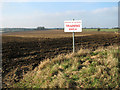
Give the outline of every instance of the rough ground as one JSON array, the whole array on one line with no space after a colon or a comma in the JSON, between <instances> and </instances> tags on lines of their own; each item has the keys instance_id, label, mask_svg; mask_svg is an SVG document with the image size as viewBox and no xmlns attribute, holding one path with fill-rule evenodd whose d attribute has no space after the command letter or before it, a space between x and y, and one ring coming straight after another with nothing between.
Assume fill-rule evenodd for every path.
<instances>
[{"instance_id":1,"label":"rough ground","mask_svg":"<svg viewBox=\"0 0 120 90\"><path fill-rule=\"evenodd\" d=\"M27 73L27 71L30 71L34 69L40 62L41 61L46 58L52 58L57 55L63 53L67 53L72 52L72 39L71 37L61 38L36 38L28 37L30 38L24 37L26 38L22 37L7 36L3 36L2 39L2 69L3 87L9 87L12 83L19 82L20 79L22 78L23 74ZM115 44L120 45L120 37L117 37L120 35L113 33L101 33L99 34L95 34L87 36L79 36L75 37L75 43L76 51L80 49L81 48L86 49L88 48L94 50L98 47L102 46L106 47Z\"/></svg>"}]
</instances>

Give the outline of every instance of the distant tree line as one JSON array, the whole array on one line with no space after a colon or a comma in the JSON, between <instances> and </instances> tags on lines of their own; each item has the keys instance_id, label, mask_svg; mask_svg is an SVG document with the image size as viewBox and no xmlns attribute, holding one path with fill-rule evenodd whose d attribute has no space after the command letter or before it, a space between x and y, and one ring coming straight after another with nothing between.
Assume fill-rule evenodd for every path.
<instances>
[{"instance_id":1,"label":"distant tree line","mask_svg":"<svg viewBox=\"0 0 120 90\"><path fill-rule=\"evenodd\" d=\"M115 28L111 28L114 29L120 29L119 27L113 27Z\"/></svg>"},{"instance_id":2,"label":"distant tree line","mask_svg":"<svg viewBox=\"0 0 120 90\"><path fill-rule=\"evenodd\" d=\"M91 28L87 27L82 28L85 29L98 29L98 28L90 27ZM100 28L101 29L110 29L108 28Z\"/></svg>"},{"instance_id":3,"label":"distant tree line","mask_svg":"<svg viewBox=\"0 0 120 90\"><path fill-rule=\"evenodd\" d=\"M36 31L37 30L45 30L45 27L37 27Z\"/></svg>"},{"instance_id":4,"label":"distant tree line","mask_svg":"<svg viewBox=\"0 0 120 90\"><path fill-rule=\"evenodd\" d=\"M19 31L26 31L33 30L33 28L2 28L0 29L6 32L10 32Z\"/></svg>"}]
</instances>

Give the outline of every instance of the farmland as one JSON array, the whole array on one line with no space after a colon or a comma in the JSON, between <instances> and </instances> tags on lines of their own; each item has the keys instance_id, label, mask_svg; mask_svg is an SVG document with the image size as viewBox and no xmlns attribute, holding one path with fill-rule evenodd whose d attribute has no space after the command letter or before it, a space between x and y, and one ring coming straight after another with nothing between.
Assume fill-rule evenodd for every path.
<instances>
[{"instance_id":1,"label":"farmland","mask_svg":"<svg viewBox=\"0 0 120 90\"><path fill-rule=\"evenodd\" d=\"M72 34L70 33L64 33L63 30L52 30L48 31L32 31L20 32L6 33L2 35L2 55L3 77L3 87L10 87L21 80L22 80L23 76L29 72L32 71L38 67L41 61L43 61L48 58L51 59L61 54L67 54L72 52ZM91 31L85 30L81 33L75 33L75 48L76 52L80 50L81 49L87 50L88 49L91 51L95 51L97 48L102 47L106 48L109 46L120 45L120 40L119 33L115 33L116 31L117 30L112 30L108 32L105 30L98 32L94 30L89 30Z\"/></svg>"},{"instance_id":2,"label":"farmland","mask_svg":"<svg viewBox=\"0 0 120 90\"><path fill-rule=\"evenodd\" d=\"M100 31L107 32L118 32L118 29L100 29ZM96 29L84 29L84 31L99 31Z\"/></svg>"},{"instance_id":3,"label":"farmland","mask_svg":"<svg viewBox=\"0 0 120 90\"><path fill-rule=\"evenodd\" d=\"M67 32L66 34L63 30L46 30L44 31L29 31L19 32L5 33L4 36L7 36L20 37L35 38L59 38L68 37L72 37L71 33ZM83 29L83 32L82 33L78 32L80 33L75 33L76 36L86 36L96 34L105 34L108 33L106 34L113 32L118 32L118 29L103 29L99 30L103 32L97 32L97 29Z\"/></svg>"}]
</instances>

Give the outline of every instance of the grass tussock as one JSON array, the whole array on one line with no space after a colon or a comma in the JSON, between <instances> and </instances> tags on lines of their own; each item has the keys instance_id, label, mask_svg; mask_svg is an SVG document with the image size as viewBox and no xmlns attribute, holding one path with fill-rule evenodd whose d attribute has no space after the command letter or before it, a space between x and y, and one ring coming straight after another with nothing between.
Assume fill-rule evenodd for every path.
<instances>
[{"instance_id":1,"label":"grass tussock","mask_svg":"<svg viewBox=\"0 0 120 90\"><path fill-rule=\"evenodd\" d=\"M73 53L65 55L60 55L52 59L47 59L40 63L41 64L32 71L33 72L28 72L23 78L21 81L13 85L13 87L24 88L65 88L74 88L72 87L79 88L120 88L119 84L120 82L119 69L119 65L118 57L120 57L120 51L119 51L117 46L110 46L112 47L104 48L98 48L98 49L94 51L80 49L77 53L73 54Z\"/></svg>"}]
</instances>

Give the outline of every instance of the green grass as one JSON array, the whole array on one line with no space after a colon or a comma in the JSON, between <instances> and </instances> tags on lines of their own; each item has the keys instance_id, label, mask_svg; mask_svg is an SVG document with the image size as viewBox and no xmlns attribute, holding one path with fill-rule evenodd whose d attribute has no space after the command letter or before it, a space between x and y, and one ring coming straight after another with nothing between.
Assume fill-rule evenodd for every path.
<instances>
[{"instance_id":1,"label":"green grass","mask_svg":"<svg viewBox=\"0 0 120 90\"><path fill-rule=\"evenodd\" d=\"M118 29L100 29L100 31L111 32L118 32ZM97 31L97 29L83 29L83 31Z\"/></svg>"},{"instance_id":2,"label":"green grass","mask_svg":"<svg viewBox=\"0 0 120 90\"><path fill-rule=\"evenodd\" d=\"M119 63L118 59L119 55L120 51L119 51L117 46L110 46L112 47L104 48L100 48L95 51L85 50L81 49L81 50L74 54L60 55L56 57L51 60L49 59L45 60L37 67L31 72L29 72L25 75L21 81L13 85L12 87L17 88L69 88L73 87L78 88L120 88L119 84L120 82L120 77L118 71L119 70L118 63ZM117 54L118 56L116 56Z\"/></svg>"}]
</instances>

